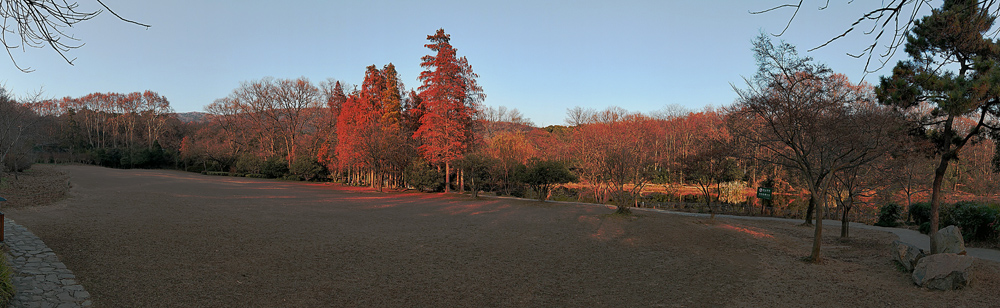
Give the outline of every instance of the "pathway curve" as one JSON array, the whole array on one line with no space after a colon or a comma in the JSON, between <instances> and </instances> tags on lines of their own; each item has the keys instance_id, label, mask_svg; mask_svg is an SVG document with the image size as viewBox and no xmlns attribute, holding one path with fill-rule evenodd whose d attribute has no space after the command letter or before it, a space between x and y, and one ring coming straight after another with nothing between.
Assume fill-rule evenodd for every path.
<instances>
[{"instance_id":1,"label":"pathway curve","mask_svg":"<svg viewBox=\"0 0 1000 308\"><path fill-rule=\"evenodd\" d=\"M91 307L90 295L82 286L76 282L76 278L73 274L45 244L42 240L24 227L17 224L11 219L4 219L4 240L9 248L7 259L13 271L12 280L16 293L10 303L10 307Z\"/></svg>"}]
</instances>

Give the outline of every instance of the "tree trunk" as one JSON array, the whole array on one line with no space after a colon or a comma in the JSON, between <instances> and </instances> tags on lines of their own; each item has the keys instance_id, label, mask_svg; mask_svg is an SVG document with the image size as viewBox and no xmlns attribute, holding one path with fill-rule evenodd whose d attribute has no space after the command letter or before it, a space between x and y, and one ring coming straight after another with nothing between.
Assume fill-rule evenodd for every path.
<instances>
[{"instance_id":1,"label":"tree trunk","mask_svg":"<svg viewBox=\"0 0 1000 308\"><path fill-rule=\"evenodd\" d=\"M815 206L817 220L816 220L815 224L814 241L811 256L811 261L814 263L818 263L822 261L821 257L821 253L823 224L823 206ZM815 201L810 203L814 204L823 201L816 201L812 199L816 199L818 194L816 193L813 193L809 199Z\"/></svg>"},{"instance_id":2,"label":"tree trunk","mask_svg":"<svg viewBox=\"0 0 1000 308\"><path fill-rule=\"evenodd\" d=\"M475 182L475 177L474 177L470 179L470 187L472 190L472 196L474 199L478 199L478 193L479 189Z\"/></svg>"},{"instance_id":3,"label":"tree trunk","mask_svg":"<svg viewBox=\"0 0 1000 308\"><path fill-rule=\"evenodd\" d=\"M844 205L843 210L842 219L841 234L841 238L845 238L843 239L849 238L849 223L848 214L851 207L850 205Z\"/></svg>"},{"instance_id":4,"label":"tree trunk","mask_svg":"<svg viewBox=\"0 0 1000 308\"><path fill-rule=\"evenodd\" d=\"M939 211L941 200L941 188L945 174L949 164L948 155L943 154L939 166L936 168L934 180L932 187L931 207L930 228L929 235L931 239L930 244L931 254L939 253L937 244L934 240L936 234L939 228Z\"/></svg>"},{"instance_id":5,"label":"tree trunk","mask_svg":"<svg viewBox=\"0 0 1000 308\"><path fill-rule=\"evenodd\" d=\"M811 192L809 200L804 224L807 225L812 225L814 208L816 207L815 205L815 201L812 196L813 195Z\"/></svg>"},{"instance_id":6,"label":"tree trunk","mask_svg":"<svg viewBox=\"0 0 1000 308\"><path fill-rule=\"evenodd\" d=\"M450 163L446 161L445 164L445 183L444 192L449 194L450 190L449 188L451 183L450 180Z\"/></svg>"},{"instance_id":7,"label":"tree trunk","mask_svg":"<svg viewBox=\"0 0 1000 308\"><path fill-rule=\"evenodd\" d=\"M714 220L715 214L714 208L712 207L710 198L706 195L706 205L708 206L710 214L710 220Z\"/></svg>"}]
</instances>

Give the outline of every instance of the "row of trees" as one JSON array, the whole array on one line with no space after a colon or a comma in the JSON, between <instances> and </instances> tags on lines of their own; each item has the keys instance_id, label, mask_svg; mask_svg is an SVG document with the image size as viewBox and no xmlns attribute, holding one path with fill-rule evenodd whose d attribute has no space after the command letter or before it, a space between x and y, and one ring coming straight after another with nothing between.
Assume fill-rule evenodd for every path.
<instances>
[{"instance_id":1,"label":"row of trees","mask_svg":"<svg viewBox=\"0 0 1000 308\"><path fill-rule=\"evenodd\" d=\"M150 154L162 151L161 140L169 126L168 122L177 120L171 116L173 111L165 98L152 91L126 93L94 93L78 98L69 98L41 100L41 92L22 98L15 98L4 89L1 96L0 125L4 127L0 142L4 147L0 161L10 169L19 170L34 161L30 156L38 152L45 152L52 160L56 156L69 160L89 162L115 167L163 167L165 159L159 158L155 164L150 161Z\"/></svg>"}]
</instances>

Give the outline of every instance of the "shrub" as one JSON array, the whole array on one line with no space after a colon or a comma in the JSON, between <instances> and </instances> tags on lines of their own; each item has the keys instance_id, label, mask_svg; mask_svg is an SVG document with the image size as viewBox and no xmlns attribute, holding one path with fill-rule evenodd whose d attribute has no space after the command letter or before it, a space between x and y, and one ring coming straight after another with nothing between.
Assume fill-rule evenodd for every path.
<instances>
[{"instance_id":1,"label":"shrub","mask_svg":"<svg viewBox=\"0 0 1000 308\"><path fill-rule=\"evenodd\" d=\"M218 176L230 176L230 173L228 172L206 171L208 172L203 173L207 175Z\"/></svg>"},{"instance_id":2,"label":"shrub","mask_svg":"<svg viewBox=\"0 0 1000 308\"><path fill-rule=\"evenodd\" d=\"M571 173L567 167L562 162L556 161L543 160L541 161L533 161L527 172L521 174L520 181L531 187L536 194L537 199L541 201L546 200L553 185L572 182L577 180L577 177Z\"/></svg>"},{"instance_id":3,"label":"shrub","mask_svg":"<svg viewBox=\"0 0 1000 308\"><path fill-rule=\"evenodd\" d=\"M655 192L646 196L646 198L648 202L659 203L664 203L668 202L672 198L668 194L656 192Z\"/></svg>"},{"instance_id":4,"label":"shrub","mask_svg":"<svg viewBox=\"0 0 1000 308\"><path fill-rule=\"evenodd\" d=\"M682 202L689 203L705 203L704 198L704 196L699 194L690 194L688 195L682 195L681 200Z\"/></svg>"},{"instance_id":5,"label":"shrub","mask_svg":"<svg viewBox=\"0 0 1000 308\"><path fill-rule=\"evenodd\" d=\"M572 189L564 187L557 187L553 189L552 188L552 192L550 200L561 201L574 201L578 198L579 194L579 189Z\"/></svg>"},{"instance_id":6,"label":"shrub","mask_svg":"<svg viewBox=\"0 0 1000 308\"><path fill-rule=\"evenodd\" d=\"M901 216L902 208L898 204L892 203L887 203L880 208L880 212L878 216L878 220L875 224L876 226L891 227L896 227Z\"/></svg>"},{"instance_id":7,"label":"shrub","mask_svg":"<svg viewBox=\"0 0 1000 308\"><path fill-rule=\"evenodd\" d=\"M260 173L266 175L271 178L279 178L289 173L288 165L285 159L278 157L271 157L263 162Z\"/></svg>"},{"instance_id":8,"label":"shrub","mask_svg":"<svg viewBox=\"0 0 1000 308\"><path fill-rule=\"evenodd\" d=\"M422 191L437 191L443 189L444 180L443 179L444 175L431 166L425 161L421 159L414 160L406 169L405 172L406 182L411 186Z\"/></svg>"},{"instance_id":9,"label":"shrub","mask_svg":"<svg viewBox=\"0 0 1000 308\"><path fill-rule=\"evenodd\" d=\"M262 174L253 173L251 174L246 174L245 177L250 178L256 178L265 179L270 178L266 175Z\"/></svg>"},{"instance_id":10,"label":"shrub","mask_svg":"<svg viewBox=\"0 0 1000 308\"><path fill-rule=\"evenodd\" d=\"M303 178L297 175L291 174L293 175L289 175L278 178L282 180L293 181L303 181Z\"/></svg>"},{"instance_id":11,"label":"shrub","mask_svg":"<svg viewBox=\"0 0 1000 308\"><path fill-rule=\"evenodd\" d=\"M328 173L325 166L319 163L315 157L310 156L308 157L302 157L296 160L292 165L290 169L291 174L298 176L307 181L312 181L320 178Z\"/></svg>"},{"instance_id":12,"label":"shrub","mask_svg":"<svg viewBox=\"0 0 1000 308\"><path fill-rule=\"evenodd\" d=\"M127 157L123 158L123 166L126 166L125 161L128 161L127 167L142 168L162 168L174 165L173 164L173 160L172 153L163 149L158 141L154 141L152 147L129 151Z\"/></svg>"},{"instance_id":13,"label":"shrub","mask_svg":"<svg viewBox=\"0 0 1000 308\"><path fill-rule=\"evenodd\" d=\"M916 203L912 203L909 208L909 214L911 219L917 224L922 224L930 221L931 213L931 203L927 202L918 202Z\"/></svg>"},{"instance_id":14,"label":"shrub","mask_svg":"<svg viewBox=\"0 0 1000 308\"><path fill-rule=\"evenodd\" d=\"M920 224L918 231L923 234L928 234L930 230L930 222L924 222Z\"/></svg>"},{"instance_id":15,"label":"shrub","mask_svg":"<svg viewBox=\"0 0 1000 308\"><path fill-rule=\"evenodd\" d=\"M997 231L994 225L998 218L998 210L985 205L969 201L962 201L954 204L950 211L949 222L959 227L962 231L963 236L966 242L977 241L985 241L995 238Z\"/></svg>"},{"instance_id":16,"label":"shrub","mask_svg":"<svg viewBox=\"0 0 1000 308\"><path fill-rule=\"evenodd\" d=\"M235 171L242 173L255 174L261 174L261 166L263 165L263 161L258 157L254 155L244 154L239 157L236 161L234 167Z\"/></svg>"}]
</instances>

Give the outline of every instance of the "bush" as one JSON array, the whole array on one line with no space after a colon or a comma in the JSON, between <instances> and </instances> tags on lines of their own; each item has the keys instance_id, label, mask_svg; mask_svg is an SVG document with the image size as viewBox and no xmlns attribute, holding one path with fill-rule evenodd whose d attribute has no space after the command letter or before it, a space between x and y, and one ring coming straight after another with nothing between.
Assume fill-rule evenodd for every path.
<instances>
[{"instance_id":1,"label":"bush","mask_svg":"<svg viewBox=\"0 0 1000 308\"><path fill-rule=\"evenodd\" d=\"M878 216L878 220L875 224L876 226L891 227L896 227L901 216L902 208L898 205L894 203L887 203L880 208L880 212Z\"/></svg>"},{"instance_id":2,"label":"bush","mask_svg":"<svg viewBox=\"0 0 1000 308\"><path fill-rule=\"evenodd\" d=\"M245 154L238 157L233 168L237 172L251 174L261 174L261 166L263 165L263 161L258 157L254 155Z\"/></svg>"},{"instance_id":3,"label":"bush","mask_svg":"<svg viewBox=\"0 0 1000 308\"><path fill-rule=\"evenodd\" d=\"M291 174L293 175L289 175L278 178L281 180L294 181L303 181L303 178L297 175Z\"/></svg>"},{"instance_id":4,"label":"bush","mask_svg":"<svg viewBox=\"0 0 1000 308\"><path fill-rule=\"evenodd\" d=\"M252 173L250 174L246 174L245 177L250 178L256 178L265 179L270 178L266 175L257 173Z\"/></svg>"},{"instance_id":5,"label":"bush","mask_svg":"<svg viewBox=\"0 0 1000 308\"><path fill-rule=\"evenodd\" d=\"M672 199L672 196L669 195L664 193L655 192L650 194L645 197L645 198L648 202L657 203L665 203Z\"/></svg>"},{"instance_id":6,"label":"bush","mask_svg":"<svg viewBox=\"0 0 1000 308\"><path fill-rule=\"evenodd\" d=\"M325 166L319 163L316 157L302 157L296 160L292 165L290 169L291 174L295 175L307 181L311 181L319 179L328 173Z\"/></svg>"},{"instance_id":7,"label":"bush","mask_svg":"<svg viewBox=\"0 0 1000 308\"><path fill-rule=\"evenodd\" d=\"M260 173L266 175L271 178L280 178L289 173L288 165L285 159L278 157L271 157L263 162Z\"/></svg>"},{"instance_id":8,"label":"bush","mask_svg":"<svg viewBox=\"0 0 1000 308\"><path fill-rule=\"evenodd\" d=\"M567 167L562 162L556 161L543 160L541 161L533 161L528 169L526 173L521 174L520 181L531 187L537 194L537 199L541 201L546 200L553 185L572 182L577 180L577 177L571 173Z\"/></svg>"},{"instance_id":9,"label":"bush","mask_svg":"<svg viewBox=\"0 0 1000 308\"><path fill-rule=\"evenodd\" d=\"M922 224L930 221L931 213L931 203L927 202L918 202L916 203L912 203L909 208L909 214L911 219L917 224Z\"/></svg>"},{"instance_id":10,"label":"bush","mask_svg":"<svg viewBox=\"0 0 1000 308\"><path fill-rule=\"evenodd\" d=\"M925 222L920 224L918 231L923 234L928 234L930 230L930 222Z\"/></svg>"},{"instance_id":11,"label":"bush","mask_svg":"<svg viewBox=\"0 0 1000 308\"><path fill-rule=\"evenodd\" d=\"M681 197L681 201L687 203L705 203L705 199L703 195L699 194L690 194L688 195L682 195Z\"/></svg>"},{"instance_id":12,"label":"bush","mask_svg":"<svg viewBox=\"0 0 1000 308\"><path fill-rule=\"evenodd\" d=\"M135 168L162 168L172 166L174 162L173 160L172 153L163 149L160 145L158 141L154 141L152 148L143 148L131 151L123 160L123 167L127 166Z\"/></svg>"},{"instance_id":13,"label":"bush","mask_svg":"<svg viewBox=\"0 0 1000 308\"><path fill-rule=\"evenodd\" d=\"M994 225L998 218L998 210L985 205L969 201L955 203L951 208L948 222L957 226L962 230L963 237L966 242L977 241L984 241L996 238L997 231Z\"/></svg>"},{"instance_id":14,"label":"bush","mask_svg":"<svg viewBox=\"0 0 1000 308\"><path fill-rule=\"evenodd\" d=\"M230 173L228 172L206 171L208 172L203 173L207 175L218 176L230 176Z\"/></svg>"},{"instance_id":15,"label":"bush","mask_svg":"<svg viewBox=\"0 0 1000 308\"><path fill-rule=\"evenodd\" d=\"M430 166L426 161L419 159L412 161L405 171L406 182L411 186L421 191L438 191L443 189L444 180L443 182L444 175L436 169Z\"/></svg>"}]
</instances>

